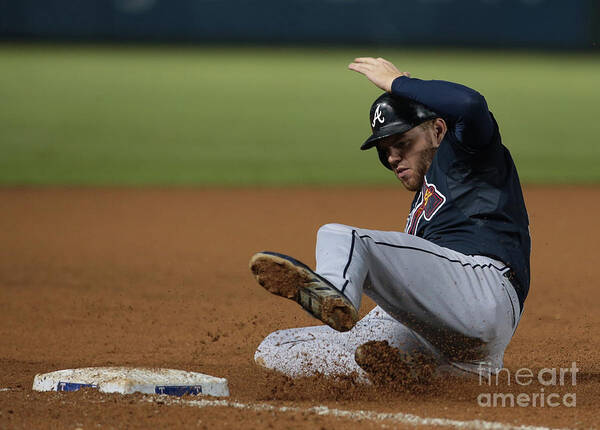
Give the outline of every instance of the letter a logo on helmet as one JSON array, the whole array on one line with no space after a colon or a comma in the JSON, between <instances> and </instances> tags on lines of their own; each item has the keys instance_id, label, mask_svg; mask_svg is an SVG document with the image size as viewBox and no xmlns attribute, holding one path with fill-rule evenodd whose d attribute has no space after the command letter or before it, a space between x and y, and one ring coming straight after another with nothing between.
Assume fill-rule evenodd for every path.
<instances>
[{"instance_id":1,"label":"letter a logo on helmet","mask_svg":"<svg viewBox=\"0 0 600 430\"><path fill-rule=\"evenodd\" d=\"M381 109L381 104L378 104L374 113L372 123L372 128L374 128L376 124L376 122L378 122L382 124L384 123L385 119L382 114Z\"/></svg>"},{"instance_id":2,"label":"letter a logo on helmet","mask_svg":"<svg viewBox=\"0 0 600 430\"><path fill-rule=\"evenodd\" d=\"M378 141L392 135L403 133L430 119L437 118L436 114L423 105L415 101L402 97L396 96L386 92L376 99L372 105L370 111L370 123L372 130L372 135L365 141L361 147L362 151L377 145Z\"/></svg>"}]
</instances>

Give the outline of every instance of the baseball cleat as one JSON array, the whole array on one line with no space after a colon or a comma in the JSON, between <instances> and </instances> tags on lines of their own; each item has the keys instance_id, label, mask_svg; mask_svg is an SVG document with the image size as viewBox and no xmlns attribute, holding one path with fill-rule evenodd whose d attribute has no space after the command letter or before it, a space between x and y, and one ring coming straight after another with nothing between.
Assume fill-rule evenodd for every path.
<instances>
[{"instance_id":1,"label":"baseball cleat","mask_svg":"<svg viewBox=\"0 0 600 430\"><path fill-rule=\"evenodd\" d=\"M355 307L344 295L325 279L314 272L306 265L286 255L266 251L255 254L250 261L250 268L259 284L271 293L280 296L296 301L310 314L341 333L352 329L358 320L358 313Z\"/></svg>"},{"instance_id":2,"label":"baseball cleat","mask_svg":"<svg viewBox=\"0 0 600 430\"><path fill-rule=\"evenodd\" d=\"M368 375L372 382L378 385L395 385L406 387L425 385L430 382L435 373L436 365L435 359L419 352L410 353L406 353L392 346L386 341L370 341L359 346L355 352L355 361Z\"/></svg>"}]
</instances>

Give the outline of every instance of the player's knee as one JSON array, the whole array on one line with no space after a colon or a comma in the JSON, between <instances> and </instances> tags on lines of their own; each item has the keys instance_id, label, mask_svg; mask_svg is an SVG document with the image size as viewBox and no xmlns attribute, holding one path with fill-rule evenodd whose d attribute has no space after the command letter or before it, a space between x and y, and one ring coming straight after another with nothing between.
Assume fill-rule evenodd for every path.
<instances>
[{"instance_id":1,"label":"player's knee","mask_svg":"<svg viewBox=\"0 0 600 430\"><path fill-rule=\"evenodd\" d=\"M334 223L330 223L324 225L320 227L318 231L318 235L339 234L351 234L353 228L349 226L341 224Z\"/></svg>"}]
</instances>

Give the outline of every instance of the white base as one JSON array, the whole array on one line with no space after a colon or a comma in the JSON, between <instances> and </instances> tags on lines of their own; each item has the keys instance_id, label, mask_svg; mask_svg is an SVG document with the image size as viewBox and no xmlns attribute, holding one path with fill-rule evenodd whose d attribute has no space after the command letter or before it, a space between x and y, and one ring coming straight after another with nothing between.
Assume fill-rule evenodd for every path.
<instances>
[{"instance_id":1,"label":"white base","mask_svg":"<svg viewBox=\"0 0 600 430\"><path fill-rule=\"evenodd\" d=\"M75 391L81 388L88 387L97 388L100 392L130 394L136 392L151 394L165 394L181 396L187 394L198 394L216 396L229 396L228 384L226 379L198 373L172 369L147 368L105 367L98 367L94 368L85 368L60 370L44 374L37 374L34 379L33 390L38 391Z\"/></svg>"}]
</instances>

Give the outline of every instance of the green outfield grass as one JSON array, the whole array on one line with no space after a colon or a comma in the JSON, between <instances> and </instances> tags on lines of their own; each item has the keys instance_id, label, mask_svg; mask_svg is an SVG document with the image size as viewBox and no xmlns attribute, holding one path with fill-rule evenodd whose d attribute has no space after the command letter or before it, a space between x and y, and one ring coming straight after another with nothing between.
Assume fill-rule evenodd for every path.
<instances>
[{"instance_id":1,"label":"green outfield grass","mask_svg":"<svg viewBox=\"0 0 600 430\"><path fill-rule=\"evenodd\" d=\"M357 150L369 133L368 109L379 91L360 76L345 69L353 56L384 55L417 78L454 80L473 87L485 95L500 124L505 145L510 148L524 183L590 183L600 181L600 57L589 54L540 54L435 50L415 51L364 48L348 49L157 47L126 47L0 45L0 184L165 185L221 184L225 185L370 184L394 183L389 173L379 165L375 153Z\"/></svg>"}]
</instances>

